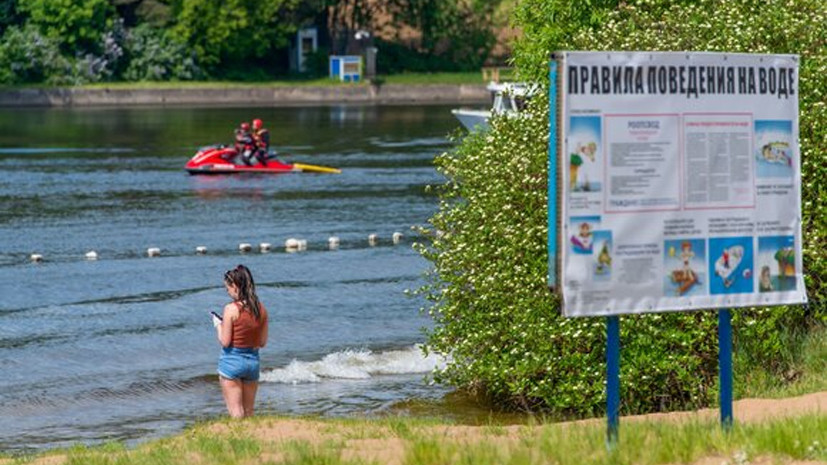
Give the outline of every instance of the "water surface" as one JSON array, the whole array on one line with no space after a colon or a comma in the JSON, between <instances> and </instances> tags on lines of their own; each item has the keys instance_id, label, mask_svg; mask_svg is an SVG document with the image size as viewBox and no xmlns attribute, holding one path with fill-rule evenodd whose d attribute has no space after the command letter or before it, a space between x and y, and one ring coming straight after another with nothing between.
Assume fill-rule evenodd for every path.
<instances>
[{"instance_id":1,"label":"water surface","mask_svg":"<svg viewBox=\"0 0 827 465\"><path fill-rule=\"evenodd\" d=\"M261 296L272 315L269 346L261 352L263 371L258 404L260 411L282 414L348 415L380 412L400 401L437 398L447 391L422 380L439 359L423 357L417 348L430 321L417 311L424 303L403 293L420 285L428 264L411 249L414 225L423 224L436 209L437 201L424 187L442 181L431 164L434 156L450 147L445 135L459 126L445 106L341 106L305 108L0 109L0 414L0 451L12 452L118 439L139 440L174 433L191 422L225 413L214 368L219 350L208 313L229 301L220 280L225 270L241 262L251 267ZM246 176L190 176L181 168L198 146L230 141L234 125L256 117L263 119L285 160L343 168L340 175L298 174ZM282 246L288 237L308 240L308 251L287 254ZM272 253L239 253L238 244L273 243ZM341 245L335 252L326 249L329 236L339 236ZM146 258L148 247L161 248L161 257ZM405 234L399 245L390 240L393 231ZM99 260L85 260L85 253L96 250ZM369 246L367 235L378 234L379 243ZM42 254L43 263L31 263L32 253ZM196 246L207 246L207 255L195 255Z\"/></svg>"}]
</instances>

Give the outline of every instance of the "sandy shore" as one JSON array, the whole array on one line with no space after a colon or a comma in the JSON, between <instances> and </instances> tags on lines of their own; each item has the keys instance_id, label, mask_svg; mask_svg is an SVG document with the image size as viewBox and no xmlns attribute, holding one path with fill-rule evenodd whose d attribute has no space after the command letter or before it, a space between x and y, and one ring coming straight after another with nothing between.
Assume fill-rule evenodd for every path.
<instances>
[{"instance_id":1,"label":"sandy shore","mask_svg":"<svg viewBox=\"0 0 827 465\"><path fill-rule=\"evenodd\" d=\"M358 459L392 465L401 465L404 461L407 445L404 438L389 431L388 437L374 438L349 438L322 421L292 420L282 420L261 425L245 433L264 441L281 442L306 441L312 444L334 443L344 441L346 445L342 450L342 459ZM734 402L733 412L736 423L752 424L774 419L799 416L812 413L827 414L827 391L792 398L780 399L746 399ZM462 443L476 443L485 442L507 448L529 435L538 434L542 426L510 425L494 428L482 426L442 425L429 427L429 433L444 440ZM621 417L621 428L624 422L691 422L718 421L718 409L703 409L698 411L662 413ZM591 419L579 421L560 423L562 427L589 424L605 424L605 419ZM726 462L719 457L712 458L702 461L696 465L717 465ZM214 425L215 433L226 433L227 425ZM767 458L749 463L767 464L778 463ZM801 465L818 463L814 462L787 461L782 463Z\"/></svg>"},{"instance_id":2,"label":"sandy shore","mask_svg":"<svg viewBox=\"0 0 827 465\"><path fill-rule=\"evenodd\" d=\"M354 420L352 426L348 421L264 418L257 418L252 421L212 423L202 427L202 433L219 437L241 437L254 440L266 445L258 458L261 462L281 463L285 460L283 451L298 443L308 444L312 447L329 447L334 444L340 460L373 462L381 464L401 465L411 458L412 438L432 438L444 447L459 448L482 444L498 449L507 450L524 445L527 439L538 438L550 428L559 428L563 435L570 428L592 425L603 426L605 418L553 424L492 426L470 426L425 423L421 425L395 427L392 422ZM735 423L749 425L784 418L827 414L827 391L784 399L744 399L734 403ZM623 424L650 422L655 424L691 422L707 424L718 420L718 409L704 409L699 411L629 416L621 418L621 442L623 438ZM799 461L784 457L759 455L748 459L751 464L783 464L809 465L823 462ZM32 464L53 465L69 462L70 457L60 454L52 454L35 459ZM715 465L732 462L731 457L709 456L696 461L692 465ZM12 463L8 461L0 460L0 464Z\"/></svg>"},{"instance_id":3,"label":"sandy shore","mask_svg":"<svg viewBox=\"0 0 827 465\"><path fill-rule=\"evenodd\" d=\"M119 87L73 88L34 88L0 89L0 107L75 107L98 106L185 105L249 105L266 106L317 105L351 103L368 104L487 104L491 96L483 83L477 84L431 84L411 85L395 84L373 85L368 84L317 86L306 85L292 86L286 85L226 86L222 85L172 88L123 88Z\"/></svg>"}]
</instances>

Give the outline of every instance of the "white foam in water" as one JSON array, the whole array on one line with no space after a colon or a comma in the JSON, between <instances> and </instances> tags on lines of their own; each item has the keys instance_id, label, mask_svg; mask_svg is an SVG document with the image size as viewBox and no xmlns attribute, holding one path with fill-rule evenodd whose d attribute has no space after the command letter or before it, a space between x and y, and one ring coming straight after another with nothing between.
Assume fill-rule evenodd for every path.
<instances>
[{"instance_id":1,"label":"white foam in water","mask_svg":"<svg viewBox=\"0 0 827 465\"><path fill-rule=\"evenodd\" d=\"M327 379L368 379L375 375L428 373L435 368L443 366L445 362L444 358L430 353L426 358L422 352L420 346L416 345L406 349L375 353L369 350L346 350L329 354L318 361L306 362L294 360L285 367L261 372L261 381L287 384L314 383Z\"/></svg>"}]
</instances>

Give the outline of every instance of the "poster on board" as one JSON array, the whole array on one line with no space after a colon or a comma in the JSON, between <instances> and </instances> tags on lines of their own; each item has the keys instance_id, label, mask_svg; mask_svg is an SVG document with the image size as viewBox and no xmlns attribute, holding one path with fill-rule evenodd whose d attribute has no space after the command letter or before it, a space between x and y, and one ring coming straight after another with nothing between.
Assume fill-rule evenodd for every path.
<instances>
[{"instance_id":1,"label":"poster on board","mask_svg":"<svg viewBox=\"0 0 827 465\"><path fill-rule=\"evenodd\" d=\"M800 163L798 140L798 57L793 55L769 55L669 52L565 52L556 55L560 75L557 100L560 105L558 147L550 150L560 170L559 253L563 311L566 316L601 316L634 313L806 303L801 250Z\"/></svg>"}]
</instances>

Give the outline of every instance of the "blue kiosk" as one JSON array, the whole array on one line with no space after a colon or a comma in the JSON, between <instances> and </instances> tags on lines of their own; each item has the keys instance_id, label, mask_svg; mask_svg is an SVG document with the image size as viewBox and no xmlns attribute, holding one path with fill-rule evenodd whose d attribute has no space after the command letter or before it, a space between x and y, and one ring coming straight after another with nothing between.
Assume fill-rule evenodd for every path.
<instances>
[{"instance_id":1,"label":"blue kiosk","mask_svg":"<svg viewBox=\"0 0 827 465\"><path fill-rule=\"evenodd\" d=\"M359 82L362 77L362 57L357 55L331 55L329 58L329 75L331 78L338 79L345 82Z\"/></svg>"}]
</instances>

